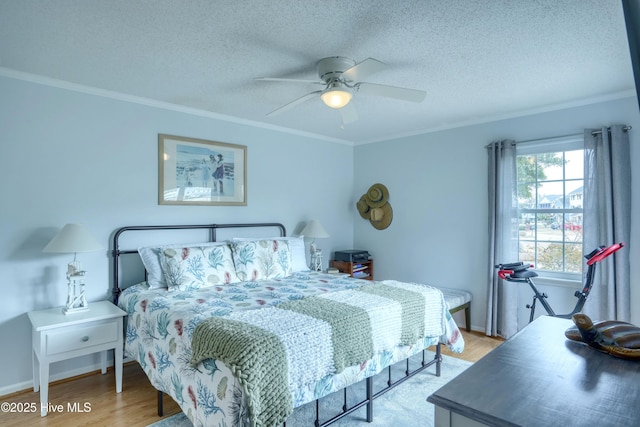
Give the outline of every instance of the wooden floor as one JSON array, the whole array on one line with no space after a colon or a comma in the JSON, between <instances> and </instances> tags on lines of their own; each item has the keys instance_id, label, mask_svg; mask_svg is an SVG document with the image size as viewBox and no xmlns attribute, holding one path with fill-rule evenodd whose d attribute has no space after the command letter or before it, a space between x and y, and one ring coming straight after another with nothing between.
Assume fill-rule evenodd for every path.
<instances>
[{"instance_id":1,"label":"wooden floor","mask_svg":"<svg viewBox=\"0 0 640 427\"><path fill-rule=\"evenodd\" d=\"M113 369L109 369L106 375L102 375L98 372L67 380L51 383L49 390L50 405L62 405L62 412L49 414L45 417L39 417L39 393L34 393L32 389L0 397L0 401L4 405L8 404L17 410L23 407L38 407L36 413L11 413L4 410L0 411L0 426L7 427L38 426L54 426L58 427L77 426L88 426L97 427L101 426L144 427L159 420L157 413L157 393L148 381L146 376L137 363L133 362L125 365L123 371L123 391L119 394L115 393L115 381ZM461 355L453 354L443 347L443 354L474 362L501 344L502 340L485 336L481 333L462 331L465 342L465 350ZM165 396L164 405L165 417L180 412L179 408L171 398ZM70 411L73 407L83 409L84 412Z\"/></svg>"},{"instance_id":2,"label":"wooden floor","mask_svg":"<svg viewBox=\"0 0 640 427\"><path fill-rule=\"evenodd\" d=\"M462 354L456 354L451 352L444 346L442 346L442 352L444 355L448 355L472 362L476 362L504 342L504 340L500 338L487 337L484 333L476 332L467 332L463 329L462 332L465 342L465 348Z\"/></svg>"}]
</instances>

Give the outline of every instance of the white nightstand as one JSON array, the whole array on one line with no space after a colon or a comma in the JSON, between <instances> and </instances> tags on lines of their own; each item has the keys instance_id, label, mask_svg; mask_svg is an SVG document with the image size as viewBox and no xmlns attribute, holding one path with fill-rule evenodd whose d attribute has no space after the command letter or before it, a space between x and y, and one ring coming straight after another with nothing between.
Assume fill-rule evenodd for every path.
<instances>
[{"instance_id":1,"label":"white nightstand","mask_svg":"<svg viewBox=\"0 0 640 427\"><path fill-rule=\"evenodd\" d=\"M32 326L34 393L40 389L41 416L47 416L48 397L49 367L50 363L98 352L102 352L101 357L102 374L106 374L108 350L115 349L115 355L114 361L116 380L116 392L120 393L122 389L123 339L123 318L127 313L108 301L89 303L89 311L72 314L63 314L62 308L57 308L35 311L28 313Z\"/></svg>"}]
</instances>

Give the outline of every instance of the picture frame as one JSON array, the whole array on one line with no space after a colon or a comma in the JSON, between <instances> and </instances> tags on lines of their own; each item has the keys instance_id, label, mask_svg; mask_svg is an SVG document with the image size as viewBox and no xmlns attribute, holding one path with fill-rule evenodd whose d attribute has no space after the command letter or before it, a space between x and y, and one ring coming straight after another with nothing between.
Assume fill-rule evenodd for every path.
<instances>
[{"instance_id":1,"label":"picture frame","mask_svg":"<svg viewBox=\"0 0 640 427\"><path fill-rule=\"evenodd\" d=\"M208 205L231 206L247 206L247 146L214 141L163 134L158 134L158 201L160 205Z\"/></svg>"}]
</instances>

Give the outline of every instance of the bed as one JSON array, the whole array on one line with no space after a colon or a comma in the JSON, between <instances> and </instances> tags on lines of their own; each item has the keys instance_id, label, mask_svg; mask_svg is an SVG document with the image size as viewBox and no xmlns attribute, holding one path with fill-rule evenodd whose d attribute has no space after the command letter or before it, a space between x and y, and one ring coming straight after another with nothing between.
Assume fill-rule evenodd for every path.
<instances>
[{"instance_id":1,"label":"bed","mask_svg":"<svg viewBox=\"0 0 640 427\"><path fill-rule=\"evenodd\" d=\"M283 426L293 409L365 380L367 385L365 398L351 407L344 406L336 416L321 424L317 412L315 425L328 425L366 404L368 420L372 415L372 401L387 390L373 393L370 379L391 365L423 352L420 367L410 372L407 365L406 378L435 363L438 376L441 362L440 345L445 343L454 353L463 351L464 342L440 291L431 286L387 280L374 282L307 270L303 237L287 237L284 225L276 223L123 227L115 231L113 239L113 292L116 303L128 313L125 334L125 355L138 361L154 388L172 397L195 426ZM185 237L177 243L135 244L128 235L154 234L205 231L207 238L196 240ZM130 274L132 264L124 255L143 260L145 274L140 280L139 273ZM230 237L236 232L247 230L266 237ZM424 349L436 345L436 354L432 361L425 360ZM389 380L387 389L403 382ZM130 249L120 247L125 236Z\"/></svg>"}]
</instances>

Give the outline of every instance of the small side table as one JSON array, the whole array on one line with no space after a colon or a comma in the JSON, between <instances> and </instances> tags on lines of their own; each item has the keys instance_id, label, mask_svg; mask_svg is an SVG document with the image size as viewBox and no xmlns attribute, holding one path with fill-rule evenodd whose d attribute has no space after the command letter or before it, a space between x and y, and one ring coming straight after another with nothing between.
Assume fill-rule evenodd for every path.
<instances>
[{"instance_id":1,"label":"small side table","mask_svg":"<svg viewBox=\"0 0 640 427\"><path fill-rule=\"evenodd\" d=\"M89 311L64 315L62 307L29 312L28 316L32 325L32 336L34 392L40 391L41 416L47 416L48 401L49 367L50 363L99 352L101 352L101 371L104 375L107 370L107 352L112 349L116 350L114 362L116 379L116 392L120 393L122 389L123 343L123 318L127 313L108 301L100 301L89 304Z\"/></svg>"}]
</instances>

